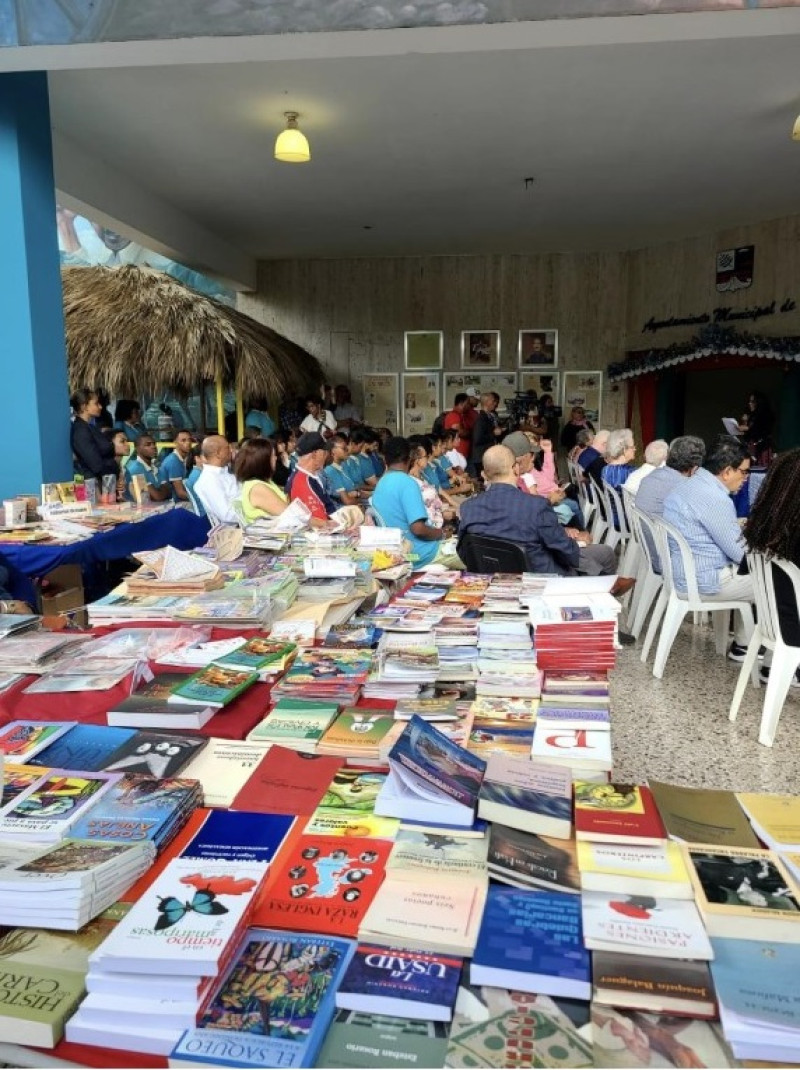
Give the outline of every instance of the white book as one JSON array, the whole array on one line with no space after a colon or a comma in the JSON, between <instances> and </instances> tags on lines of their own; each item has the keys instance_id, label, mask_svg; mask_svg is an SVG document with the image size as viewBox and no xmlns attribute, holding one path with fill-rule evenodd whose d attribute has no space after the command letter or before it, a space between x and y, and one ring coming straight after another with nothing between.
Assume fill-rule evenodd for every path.
<instances>
[{"instance_id":1,"label":"white book","mask_svg":"<svg viewBox=\"0 0 800 1070\"><path fill-rule=\"evenodd\" d=\"M81 1016L85 1023L108 1028L138 1028L142 1025L163 1029L187 1030L195 1027L198 1004L197 1000L184 1001L148 998L148 987L144 987L135 997L89 993L80 1005Z\"/></svg>"},{"instance_id":2,"label":"white book","mask_svg":"<svg viewBox=\"0 0 800 1070\"><path fill-rule=\"evenodd\" d=\"M181 773L181 777L199 780L202 786L205 805L213 807L228 808L255 768L271 747L272 742L231 740L212 737L207 744Z\"/></svg>"},{"instance_id":3,"label":"white book","mask_svg":"<svg viewBox=\"0 0 800 1070\"><path fill-rule=\"evenodd\" d=\"M544 722L537 722L531 753L532 758L536 760L548 761L574 769L586 769L594 771L610 771L612 767L611 736L609 731L563 728L552 728Z\"/></svg>"},{"instance_id":4,"label":"white book","mask_svg":"<svg viewBox=\"0 0 800 1070\"><path fill-rule=\"evenodd\" d=\"M584 891L582 895L582 914L584 942L587 949L650 955L662 958L711 960L715 956L695 902L685 900L645 898L602 892Z\"/></svg>"},{"instance_id":5,"label":"white book","mask_svg":"<svg viewBox=\"0 0 800 1070\"><path fill-rule=\"evenodd\" d=\"M136 1027L127 1028L121 1027L117 1024L99 1026L94 1022L88 1021L83 1017L80 1007L74 1016L68 1020L65 1030L65 1037L69 1042L155 1055L168 1056L181 1034L180 1030L141 1025Z\"/></svg>"},{"instance_id":6,"label":"white book","mask_svg":"<svg viewBox=\"0 0 800 1070\"><path fill-rule=\"evenodd\" d=\"M245 922L268 868L266 863L224 861L178 857L172 860L111 934L89 959L91 966L103 970L158 975L162 973L195 976L212 976L218 972L220 961Z\"/></svg>"}]
</instances>

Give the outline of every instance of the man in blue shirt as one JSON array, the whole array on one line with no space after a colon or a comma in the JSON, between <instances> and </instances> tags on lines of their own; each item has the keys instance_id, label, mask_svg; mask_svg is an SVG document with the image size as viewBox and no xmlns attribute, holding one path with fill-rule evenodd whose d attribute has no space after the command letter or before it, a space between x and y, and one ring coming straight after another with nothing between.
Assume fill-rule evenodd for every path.
<instances>
[{"instance_id":1,"label":"man in blue shirt","mask_svg":"<svg viewBox=\"0 0 800 1070\"><path fill-rule=\"evenodd\" d=\"M164 457L159 468L160 479L171 488L173 500L178 501L191 501L185 485L188 473L188 461L194 444L191 433L187 430L180 430L174 437L174 449Z\"/></svg>"},{"instance_id":2,"label":"man in blue shirt","mask_svg":"<svg viewBox=\"0 0 800 1070\"><path fill-rule=\"evenodd\" d=\"M134 476L141 475L145 477L149 498L153 501L167 501L171 496L171 489L169 485L165 484L155 463L157 448L155 441L150 433L140 435L135 442L135 455L128 463L125 468L126 495L130 501L135 500L131 488L131 484Z\"/></svg>"},{"instance_id":3,"label":"man in blue shirt","mask_svg":"<svg viewBox=\"0 0 800 1070\"><path fill-rule=\"evenodd\" d=\"M464 502L460 511L459 537L471 532L513 541L524 548L530 570L539 573L566 575L580 571L592 575L612 575L616 571L614 551L608 546L592 545L589 533L576 531L571 536L561 524L552 507L544 496L526 494L517 487L518 463L512 450L502 444L488 448L483 457L483 473L486 484L485 492Z\"/></svg>"},{"instance_id":4,"label":"man in blue shirt","mask_svg":"<svg viewBox=\"0 0 800 1070\"><path fill-rule=\"evenodd\" d=\"M635 497L635 505L638 510L650 517L662 517L665 499L681 485L684 479L692 476L704 462L706 449L703 440L695 436L680 436L671 442L664 466L656 469L645 476L640 484ZM649 529L642 525L642 535L648 541L654 565L660 574L661 569L657 548L652 542Z\"/></svg>"},{"instance_id":5,"label":"man in blue shirt","mask_svg":"<svg viewBox=\"0 0 800 1070\"><path fill-rule=\"evenodd\" d=\"M330 441L329 463L325 465L323 472L324 482L329 493L343 505L357 504L359 500L357 485L348 469L349 446L347 436L341 433L336 433Z\"/></svg>"},{"instance_id":6,"label":"man in blue shirt","mask_svg":"<svg viewBox=\"0 0 800 1070\"><path fill-rule=\"evenodd\" d=\"M408 473L410 462L410 447L407 439L400 437L390 437L384 445L384 459L388 469L379 481L371 500L372 505L386 526L401 529L404 537L411 545L412 553L416 555L415 567L421 568L436 561L448 567L464 567L455 556L440 552L442 541L445 537L444 530L430 525L420 486Z\"/></svg>"},{"instance_id":7,"label":"man in blue shirt","mask_svg":"<svg viewBox=\"0 0 800 1070\"><path fill-rule=\"evenodd\" d=\"M693 557L699 591L705 600L736 601L754 601L753 581L751 575L739 575L738 567L744 556L745 548L731 495L739 490L749 474L750 458L746 448L732 436L721 436L706 458L705 467L699 469L668 495L664 503L663 519L681 532L689 546ZM735 636L728 655L731 660L743 662L749 638L739 615ZM678 547L670 543L671 558L677 591L684 593L687 589L682 559Z\"/></svg>"},{"instance_id":8,"label":"man in blue shirt","mask_svg":"<svg viewBox=\"0 0 800 1070\"><path fill-rule=\"evenodd\" d=\"M357 488L363 487L371 489L377 485L377 477L374 467L367 451L368 446L372 441L373 433L365 427L356 427L350 437L349 459L345 467Z\"/></svg>"},{"instance_id":9,"label":"man in blue shirt","mask_svg":"<svg viewBox=\"0 0 800 1070\"><path fill-rule=\"evenodd\" d=\"M244 420L244 424L245 428L256 427L260 437L267 438L274 434L277 429L274 421L266 410L267 408L266 402L262 399L249 410Z\"/></svg>"}]
</instances>

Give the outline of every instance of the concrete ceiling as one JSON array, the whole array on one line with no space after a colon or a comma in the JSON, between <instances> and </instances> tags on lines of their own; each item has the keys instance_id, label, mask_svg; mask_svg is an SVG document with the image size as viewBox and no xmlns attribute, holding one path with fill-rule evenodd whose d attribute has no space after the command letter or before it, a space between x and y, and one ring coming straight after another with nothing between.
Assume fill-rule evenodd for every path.
<instances>
[{"instance_id":1,"label":"concrete ceiling","mask_svg":"<svg viewBox=\"0 0 800 1070\"><path fill-rule=\"evenodd\" d=\"M71 150L55 156L58 187L91 203L65 161L69 157L118 175L226 245L257 259L631 249L725 227L800 212L800 146L788 137L800 104L800 23L781 34L552 47L491 47L443 51L50 71L51 103L55 137ZM273 142L288 109L299 110L313 160L305 165L278 164L272 157ZM93 201L113 216L113 181Z\"/></svg>"}]
</instances>

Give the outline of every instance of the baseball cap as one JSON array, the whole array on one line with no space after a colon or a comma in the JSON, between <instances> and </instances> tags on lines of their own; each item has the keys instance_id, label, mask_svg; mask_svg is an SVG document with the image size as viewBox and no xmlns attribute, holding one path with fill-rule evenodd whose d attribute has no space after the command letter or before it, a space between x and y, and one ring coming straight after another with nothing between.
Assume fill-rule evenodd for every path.
<instances>
[{"instance_id":1,"label":"baseball cap","mask_svg":"<svg viewBox=\"0 0 800 1070\"><path fill-rule=\"evenodd\" d=\"M511 450L515 458L519 458L528 453L534 453L534 447L527 435L520 431L516 431L509 434L502 440L502 444Z\"/></svg>"},{"instance_id":2,"label":"baseball cap","mask_svg":"<svg viewBox=\"0 0 800 1070\"><path fill-rule=\"evenodd\" d=\"M480 398L480 392L476 387L472 386L473 387L468 387L465 391L467 397L474 398Z\"/></svg>"},{"instance_id":3,"label":"baseball cap","mask_svg":"<svg viewBox=\"0 0 800 1070\"><path fill-rule=\"evenodd\" d=\"M298 439L296 445L296 452L298 456L304 456L321 449L325 450L329 449L329 444L319 432L308 432L301 435Z\"/></svg>"}]
</instances>

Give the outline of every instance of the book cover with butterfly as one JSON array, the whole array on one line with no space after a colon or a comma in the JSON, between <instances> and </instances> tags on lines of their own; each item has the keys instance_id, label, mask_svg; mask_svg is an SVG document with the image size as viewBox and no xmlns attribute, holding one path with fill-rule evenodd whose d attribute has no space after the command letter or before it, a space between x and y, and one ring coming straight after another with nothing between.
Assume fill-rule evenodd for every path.
<instances>
[{"instance_id":1,"label":"book cover with butterfly","mask_svg":"<svg viewBox=\"0 0 800 1070\"><path fill-rule=\"evenodd\" d=\"M298 837L289 850L282 853L279 870L271 879L264 896L256 911L254 923L314 932L356 936L362 918L383 881L385 868L392 845L390 841L361 837L350 840L342 837L306 834Z\"/></svg>"},{"instance_id":2,"label":"book cover with butterfly","mask_svg":"<svg viewBox=\"0 0 800 1070\"><path fill-rule=\"evenodd\" d=\"M184 976L214 976L232 940L246 924L268 868L266 863L188 858L174 858L136 903L123 921L92 957L92 965L103 971L141 973L163 973Z\"/></svg>"},{"instance_id":3,"label":"book cover with butterfly","mask_svg":"<svg viewBox=\"0 0 800 1070\"><path fill-rule=\"evenodd\" d=\"M335 1011L334 994L353 954L354 944L347 939L255 928L250 929L209 1001L196 1029L185 1032L169 1057L171 1066L210 1064L216 1066L313 1067Z\"/></svg>"}]
</instances>

